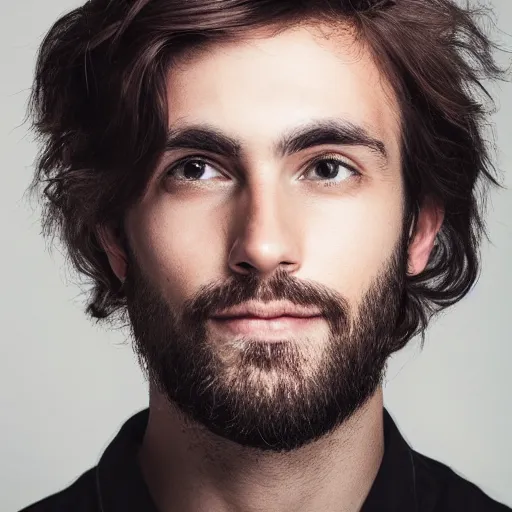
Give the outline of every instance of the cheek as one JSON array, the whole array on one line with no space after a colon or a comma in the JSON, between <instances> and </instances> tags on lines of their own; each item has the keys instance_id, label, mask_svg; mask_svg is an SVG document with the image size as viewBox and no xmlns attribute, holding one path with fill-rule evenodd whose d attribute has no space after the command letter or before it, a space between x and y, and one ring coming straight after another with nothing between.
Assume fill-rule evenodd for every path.
<instances>
[{"instance_id":1,"label":"cheek","mask_svg":"<svg viewBox=\"0 0 512 512\"><path fill-rule=\"evenodd\" d=\"M382 193L361 195L331 204L322 212L321 219L315 215L308 230L309 236L305 261L309 266L303 271L318 281L334 288L346 297L355 301L367 290L392 255L400 238L402 218L401 202L396 193Z\"/></svg>"},{"instance_id":2,"label":"cheek","mask_svg":"<svg viewBox=\"0 0 512 512\"><path fill-rule=\"evenodd\" d=\"M151 204L150 208L142 208L134 215L133 232L135 251L140 264L153 283L172 302L181 302L184 297L189 297L196 293L199 287L219 276L218 259L220 250L219 239L222 232L214 223L214 218L205 214L204 210L178 205L172 205L168 200Z\"/></svg>"},{"instance_id":3,"label":"cheek","mask_svg":"<svg viewBox=\"0 0 512 512\"><path fill-rule=\"evenodd\" d=\"M310 279L338 291L355 303L369 287L392 254L401 234L402 208L400 190L388 183L375 184L341 197L319 197L310 202L304 201L293 209L297 212L290 221L290 232L296 238L292 242L300 269L297 275L298 279ZM227 237L230 221L235 213L231 208L223 207L221 199L209 201L202 197L173 202L159 198L141 206L132 217L134 250L146 274L171 303L179 304L184 298L193 296L201 286L226 277L229 248ZM290 241L288 235L282 239Z\"/></svg>"}]
</instances>

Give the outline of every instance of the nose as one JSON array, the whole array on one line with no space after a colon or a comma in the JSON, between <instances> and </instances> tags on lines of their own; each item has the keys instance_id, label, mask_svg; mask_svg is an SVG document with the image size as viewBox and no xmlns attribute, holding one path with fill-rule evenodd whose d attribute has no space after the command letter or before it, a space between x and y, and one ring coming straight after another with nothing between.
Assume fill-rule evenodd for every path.
<instances>
[{"instance_id":1,"label":"nose","mask_svg":"<svg viewBox=\"0 0 512 512\"><path fill-rule=\"evenodd\" d=\"M229 255L228 265L232 271L243 274L256 271L262 278L267 278L275 272L277 268L283 267L289 272L295 272L300 266L300 243L299 236L301 228L298 212L290 193L286 196L284 191L270 183L266 182L253 186L252 190L243 193L240 197L240 202L237 206L233 229L235 235Z\"/></svg>"}]
</instances>

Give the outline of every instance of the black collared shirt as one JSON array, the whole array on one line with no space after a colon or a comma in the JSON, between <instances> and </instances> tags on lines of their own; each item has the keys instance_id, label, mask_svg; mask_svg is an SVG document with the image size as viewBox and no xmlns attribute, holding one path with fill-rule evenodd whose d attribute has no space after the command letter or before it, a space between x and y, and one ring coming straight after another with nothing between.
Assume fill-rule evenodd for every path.
<instances>
[{"instance_id":1,"label":"black collared shirt","mask_svg":"<svg viewBox=\"0 0 512 512\"><path fill-rule=\"evenodd\" d=\"M361 512L503 512L512 510L488 497L481 490L458 475L446 466L412 450L401 435L389 413L384 409L384 427L385 449L380 469ZM149 415L149 409L145 409L132 417L125 423L115 438L106 449L97 466L89 470L64 490L26 508L19 512L157 512L138 464L137 453L143 438Z\"/></svg>"}]
</instances>

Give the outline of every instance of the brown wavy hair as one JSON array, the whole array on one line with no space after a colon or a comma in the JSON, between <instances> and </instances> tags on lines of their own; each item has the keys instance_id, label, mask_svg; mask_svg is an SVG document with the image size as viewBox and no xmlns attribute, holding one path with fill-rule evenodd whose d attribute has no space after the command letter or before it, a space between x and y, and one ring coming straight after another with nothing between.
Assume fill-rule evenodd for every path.
<instances>
[{"instance_id":1,"label":"brown wavy hair","mask_svg":"<svg viewBox=\"0 0 512 512\"><path fill-rule=\"evenodd\" d=\"M506 72L497 65L493 51L498 48L477 21L491 19L489 10L458 7L452 0L186 0L92 0L63 16L50 29L40 46L28 112L41 145L31 192L39 191L43 201L43 234L61 238L73 267L91 282L86 312L95 319L108 319L126 310L125 296L98 241L97 226L108 225L122 237L123 215L140 197L163 150L168 126L166 76L177 58L216 42L243 40L251 28L274 28L276 34L292 25L315 21L354 27L358 40L367 46L396 93L402 114L402 156L407 208L406 219L415 224L420 207L429 197L444 208L445 218L426 269L418 276L408 276L403 321L397 328L402 347L414 334L423 333L432 315L462 299L476 282L480 267L479 246L485 230L484 207L488 185L502 186L489 154L492 146L485 138L486 120L494 104L482 81L503 79Z\"/></svg>"}]
</instances>

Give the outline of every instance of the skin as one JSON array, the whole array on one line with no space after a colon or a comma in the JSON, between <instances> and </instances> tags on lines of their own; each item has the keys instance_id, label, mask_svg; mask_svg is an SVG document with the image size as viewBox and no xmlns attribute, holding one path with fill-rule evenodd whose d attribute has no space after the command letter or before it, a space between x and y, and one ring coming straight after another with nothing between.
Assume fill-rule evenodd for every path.
<instances>
[{"instance_id":1,"label":"skin","mask_svg":"<svg viewBox=\"0 0 512 512\"><path fill-rule=\"evenodd\" d=\"M126 230L130 245L148 279L175 309L206 283L227 278L232 273L247 273L247 263L265 279L285 262L287 270L297 278L313 280L343 294L354 308L389 258L401 234L403 214L403 187L400 164L400 114L395 95L365 48L355 41L350 31L331 33L328 27L316 24L287 30L277 35L252 32L244 41L214 46L183 61L168 74L169 127L206 123L243 142L240 163L201 151L212 163L201 182L185 183L164 177L166 169L185 156L199 154L192 149L176 150L164 155L142 200L126 215ZM150 418L140 455L142 470L157 506L163 511L299 511L304 510L359 511L376 476L383 455L382 388L331 436L286 454L256 452L217 438L174 413L163 395L150 386ZM272 145L282 134L311 121L328 119L342 119L365 127L371 136L385 143L387 163L367 147L323 144L283 158L272 153ZM419 274L426 265L443 218L442 209L427 201L421 210L416 230L409 246L408 273ZM358 180L341 165L335 179L322 179L308 166L313 159L326 154L343 159L363 175ZM121 281L125 276L129 259L108 229L100 232L112 269ZM316 333L308 333L312 351L321 351L326 334L323 324Z\"/></svg>"}]
</instances>

